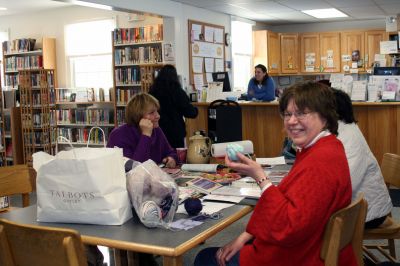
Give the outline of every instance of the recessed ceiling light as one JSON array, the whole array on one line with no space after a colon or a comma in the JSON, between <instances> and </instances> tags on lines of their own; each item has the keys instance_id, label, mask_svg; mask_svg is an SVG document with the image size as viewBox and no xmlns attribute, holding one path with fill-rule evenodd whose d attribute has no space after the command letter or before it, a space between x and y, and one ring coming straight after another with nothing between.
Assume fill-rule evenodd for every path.
<instances>
[{"instance_id":1,"label":"recessed ceiling light","mask_svg":"<svg viewBox=\"0 0 400 266\"><path fill-rule=\"evenodd\" d=\"M4 7L0 7L0 11L4 11L8 9Z\"/></svg>"},{"instance_id":2,"label":"recessed ceiling light","mask_svg":"<svg viewBox=\"0 0 400 266\"><path fill-rule=\"evenodd\" d=\"M316 18L330 18L345 17L349 17L346 14L334 8L331 8L327 9L323 9L305 10L300 11L304 13L305 13Z\"/></svg>"}]
</instances>

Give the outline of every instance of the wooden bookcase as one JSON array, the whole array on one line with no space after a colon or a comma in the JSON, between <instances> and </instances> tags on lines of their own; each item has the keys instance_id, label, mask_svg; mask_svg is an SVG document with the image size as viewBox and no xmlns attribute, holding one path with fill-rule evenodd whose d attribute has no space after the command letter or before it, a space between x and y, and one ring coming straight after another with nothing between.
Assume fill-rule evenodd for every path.
<instances>
[{"instance_id":1,"label":"wooden bookcase","mask_svg":"<svg viewBox=\"0 0 400 266\"><path fill-rule=\"evenodd\" d=\"M115 125L114 120L114 102L110 99L109 95L104 96L104 90L78 89L56 88L56 104L57 108L56 112L57 128L58 136L62 136L70 141L58 139L58 150L62 149L67 145L85 145L89 142L89 146L103 146L103 138L107 141L109 133ZM103 129L105 136L97 129L95 129L89 139L89 132L91 128L96 126ZM89 99L86 96L94 96Z\"/></svg>"},{"instance_id":2,"label":"wooden bookcase","mask_svg":"<svg viewBox=\"0 0 400 266\"><path fill-rule=\"evenodd\" d=\"M0 107L0 166L6 166L6 146L5 137L4 118L4 114L3 105L2 103ZM1 86L0 84L0 99L1 103L3 102L3 95ZM1 85L1 80L0 79L0 83Z\"/></svg>"},{"instance_id":3,"label":"wooden bookcase","mask_svg":"<svg viewBox=\"0 0 400 266\"><path fill-rule=\"evenodd\" d=\"M41 69L39 70L24 70L19 72L19 85L21 93L21 118L23 141L24 164L32 165L32 154L39 151L43 151L49 154L55 154L56 140L55 100L54 75L54 70Z\"/></svg>"},{"instance_id":4,"label":"wooden bookcase","mask_svg":"<svg viewBox=\"0 0 400 266\"><path fill-rule=\"evenodd\" d=\"M130 98L138 92L148 92L152 84L157 71L164 65L163 52L163 25L159 24L135 28L120 28L116 29L112 32L113 62L114 87L113 94L113 99L115 103L115 113L114 120L115 126L123 124L125 115L125 107Z\"/></svg>"},{"instance_id":5,"label":"wooden bookcase","mask_svg":"<svg viewBox=\"0 0 400 266\"><path fill-rule=\"evenodd\" d=\"M8 165L24 163L24 155L22 142L21 123L21 111L18 105L20 92L19 85L19 71L26 70L53 69L55 84L56 82L56 42L55 38L49 38L45 37L40 40L26 39L18 39L2 43L3 47L3 66L5 81L5 87L2 94L3 98L2 105L4 112L4 117L6 153L6 161Z\"/></svg>"}]
</instances>

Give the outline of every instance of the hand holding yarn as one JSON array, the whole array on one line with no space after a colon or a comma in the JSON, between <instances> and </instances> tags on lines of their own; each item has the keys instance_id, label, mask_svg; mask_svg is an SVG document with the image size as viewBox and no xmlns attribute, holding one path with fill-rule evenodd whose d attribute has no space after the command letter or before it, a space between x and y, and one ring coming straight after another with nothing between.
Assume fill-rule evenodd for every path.
<instances>
[{"instance_id":1,"label":"hand holding yarn","mask_svg":"<svg viewBox=\"0 0 400 266\"><path fill-rule=\"evenodd\" d=\"M226 152L228 156L231 161L237 161L240 159L237 156L237 152L243 153L244 151L244 150L243 146L239 145L240 144L230 143L232 144L228 144L226 148Z\"/></svg>"}]
</instances>

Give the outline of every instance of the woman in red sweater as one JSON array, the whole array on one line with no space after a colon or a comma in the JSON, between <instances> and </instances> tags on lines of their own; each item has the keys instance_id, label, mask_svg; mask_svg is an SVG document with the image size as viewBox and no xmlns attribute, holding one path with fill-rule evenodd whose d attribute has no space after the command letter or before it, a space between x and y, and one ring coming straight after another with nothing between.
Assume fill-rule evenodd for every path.
<instances>
[{"instance_id":1,"label":"woman in red sweater","mask_svg":"<svg viewBox=\"0 0 400 266\"><path fill-rule=\"evenodd\" d=\"M262 194L257 204L245 230L239 237L221 248L211 248L201 251L196 258L195 265L290 265L303 266L323 265L320 255L325 227L331 215L338 210L348 205L351 201L352 192L349 169L343 146L336 136L338 126L334 98L331 90L315 82L309 82L294 85L284 91L279 103L279 108L288 137L292 139L298 149L295 162L289 173L278 186L273 186L261 166L255 162L238 153L239 162L230 161L226 156L226 165L231 168L243 174L253 177L262 190ZM340 254L339 265L356 265L356 259L351 246L347 246Z\"/></svg>"}]
</instances>

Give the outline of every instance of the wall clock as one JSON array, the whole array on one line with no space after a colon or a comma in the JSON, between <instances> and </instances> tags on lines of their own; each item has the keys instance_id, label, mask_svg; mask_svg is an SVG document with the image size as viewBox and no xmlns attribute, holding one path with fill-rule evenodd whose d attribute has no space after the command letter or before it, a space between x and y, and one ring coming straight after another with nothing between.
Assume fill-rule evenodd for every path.
<instances>
[{"instance_id":1,"label":"wall clock","mask_svg":"<svg viewBox=\"0 0 400 266\"><path fill-rule=\"evenodd\" d=\"M229 46L229 45L231 41L231 37L229 33L225 33L225 45L228 46Z\"/></svg>"}]
</instances>

